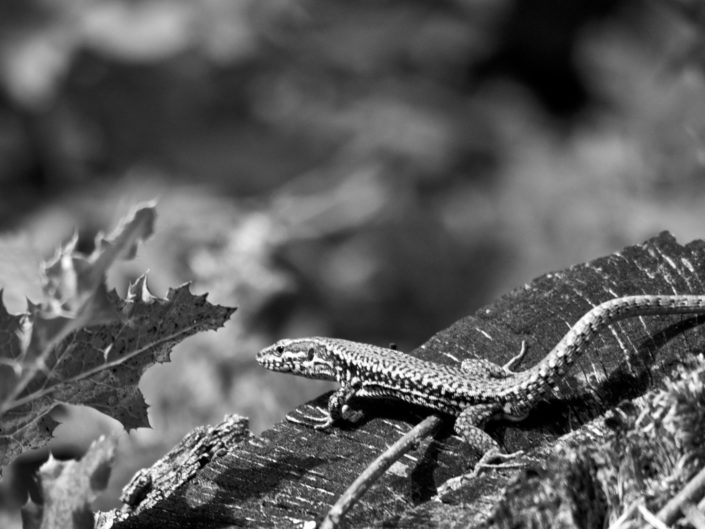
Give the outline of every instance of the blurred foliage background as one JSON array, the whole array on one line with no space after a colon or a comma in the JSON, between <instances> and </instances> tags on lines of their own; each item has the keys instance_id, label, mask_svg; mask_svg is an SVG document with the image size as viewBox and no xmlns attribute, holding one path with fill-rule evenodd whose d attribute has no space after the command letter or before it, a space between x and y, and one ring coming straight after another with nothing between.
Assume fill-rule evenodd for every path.
<instances>
[{"instance_id":1,"label":"blurred foliage background","mask_svg":"<svg viewBox=\"0 0 705 529\"><path fill-rule=\"evenodd\" d=\"M683 242L705 237L705 52L705 7L699 1L553 0L342 1L304 0L4 0L0 5L0 243L0 278L6 305L18 313L37 290L36 265L78 227L82 249L91 250L96 231L110 227L138 201L159 198L158 233L140 252L140 259L116 272L110 283L124 293L127 282L150 268L149 285L157 295L187 280L216 302L240 307L225 330L192 338L174 351L172 363L149 370L142 381L154 429L121 433L121 453L102 507L114 506L120 489L136 469L150 464L196 425L217 422L227 411L249 415L256 433L282 418L284 411L325 390L328 385L263 372L253 361L255 351L280 337L319 334L384 344L394 342L406 351L500 294L543 273L606 254L668 229ZM89 410L67 410L52 449L60 455L78 455L98 433L120 430L112 421ZM4 488L5 506L21 501L22 493ZM29 454L17 468L32 467L43 454Z\"/></svg>"}]
</instances>

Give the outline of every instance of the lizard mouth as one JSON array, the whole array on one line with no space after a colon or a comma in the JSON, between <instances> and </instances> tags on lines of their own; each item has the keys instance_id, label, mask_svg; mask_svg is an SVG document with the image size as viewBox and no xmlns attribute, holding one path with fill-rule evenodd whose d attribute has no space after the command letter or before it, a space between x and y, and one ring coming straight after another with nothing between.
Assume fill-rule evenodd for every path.
<instances>
[{"instance_id":1,"label":"lizard mouth","mask_svg":"<svg viewBox=\"0 0 705 529\"><path fill-rule=\"evenodd\" d=\"M288 362L280 358L276 359L271 358L269 349L264 349L257 354L256 361L263 367L269 370L281 372L289 372L294 371L294 366L292 362Z\"/></svg>"}]
</instances>

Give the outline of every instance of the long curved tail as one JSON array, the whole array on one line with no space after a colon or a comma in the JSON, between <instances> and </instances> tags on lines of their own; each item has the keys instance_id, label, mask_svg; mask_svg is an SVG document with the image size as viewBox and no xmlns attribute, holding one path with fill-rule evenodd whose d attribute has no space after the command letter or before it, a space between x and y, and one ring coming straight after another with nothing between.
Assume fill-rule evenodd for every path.
<instances>
[{"instance_id":1,"label":"long curved tail","mask_svg":"<svg viewBox=\"0 0 705 529\"><path fill-rule=\"evenodd\" d=\"M517 374L517 383L505 391L506 394L516 393L539 396L556 383L558 377L562 376L568 366L582 353L593 338L606 327L623 319L639 316L683 314L705 314L705 295L636 295L612 299L595 307L581 317L544 359L534 366Z\"/></svg>"}]
</instances>

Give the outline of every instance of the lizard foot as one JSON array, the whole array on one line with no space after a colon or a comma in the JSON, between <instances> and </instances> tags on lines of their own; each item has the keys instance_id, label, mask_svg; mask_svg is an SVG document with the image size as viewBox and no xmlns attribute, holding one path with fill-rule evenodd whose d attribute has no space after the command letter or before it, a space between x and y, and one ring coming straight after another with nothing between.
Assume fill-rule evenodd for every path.
<instances>
[{"instance_id":1,"label":"lizard foot","mask_svg":"<svg viewBox=\"0 0 705 529\"><path fill-rule=\"evenodd\" d=\"M527 465L523 462L504 462L496 463L493 461L507 461L518 457L524 455L524 451L520 450L509 454L503 453L496 449L492 449L484 454L476 464L471 472L449 479L438 488L436 497L439 498L449 493L459 489L464 483L476 477L482 472L487 469L520 469Z\"/></svg>"},{"instance_id":2,"label":"lizard foot","mask_svg":"<svg viewBox=\"0 0 705 529\"><path fill-rule=\"evenodd\" d=\"M493 461L509 461L525 454L523 450L516 451L508 454L501 452L498 450L490 450L484 454L475 466L469 477L474 477L486 469L495 468L522 468L526 465L522 462L502 463L493 463Z\"/></svg>"},{"instance_id":3,"label":"lizard foot","mask_svg":"<svg viewBox=\"0 0 705 529\"><path fill-rule=\"evenodd\" d=\"M526 341L522 339L522 343L520 352L509 360L508 362L501 367L505 374L508 376L516 375L518 373L513 370L514 366L519 364L526 354L527 350Z\"/></svg>"},{"instance_id":4,"label":"lizard foot","mask_svg":"<svg viewBox=\"0 0 705 529\"><path fill-rule=\"evenodd\" d=\"M341 418L350 423L354 424L362 420L364 416L364 412L360 410L353 409L347 405L344 405L341 410Z\"/></svg>"},{"instance_id":5,"label":"lizard foot","mask_svg":"<svg viewBox=\"0 0 705 529\"><path fill-rule=\"evenodd\" d=\"M338 413L324 412L319 416L315 416L302 413L295 414L287 414L285 419L289 422L306 426L319 430L327 430L339 420L345 422L352 423L356 423L364 417L364 413L359 410L355 410L344 404Z\"/></svg>"},{"instance_id":6,"label":"lizard foot","mask_svg":"<svg viewBox=\"0 0 705 529\"><path fill-rule=\"evenodd\" d=\"M324 413L323 415L318 417L310 415L302 414L297 415L289 414L285 416L286 420L294 424L298 424L313 428L317 430L327 430L334 424L334 420L329 413Z\"/></svg>"}]
</instances>

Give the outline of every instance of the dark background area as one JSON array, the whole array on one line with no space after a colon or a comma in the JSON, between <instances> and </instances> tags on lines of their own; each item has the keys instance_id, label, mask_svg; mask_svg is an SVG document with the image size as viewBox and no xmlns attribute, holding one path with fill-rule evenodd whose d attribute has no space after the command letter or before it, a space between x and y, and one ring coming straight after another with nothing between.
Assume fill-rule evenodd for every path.
<instances>
[{"instance_id":1,"label":"dark background area","mask_svg":"<svg viewBox=\"0 0 705 529\"><path fill-rule=\"evenodd\" d=\"M248 415L256 432L281 419L284 411L322 392L327 385L263 372L253 362L255 351L280 337L323 334L411 349L457 319L532 277L611 252L667 229L684 242L704 236L705 136L703 16L697 2L662 2L529 0L413 2L382 1L182 0L6 0L0 4L0 282L10 311L21 312L37 290L36 266L77 228L81 247L90 252L96 231L111 228L136 202L159 198L157 233L141 250L139 260L116 271L110 283L123 293L127 283L149 268L149 286L158 295L187 280L216 302L240 307L227 328L188 340L175 351L172 364L152 368L142 380L154 429L121 434L121 452L103 506L114 506L119 489L136 469L150 464L194 426L217 422L227 411ZM114 422L90 410L69 410L52 449L65 454L78 453L101 432L120 431Z\"/></svg>"}]
</instances>

